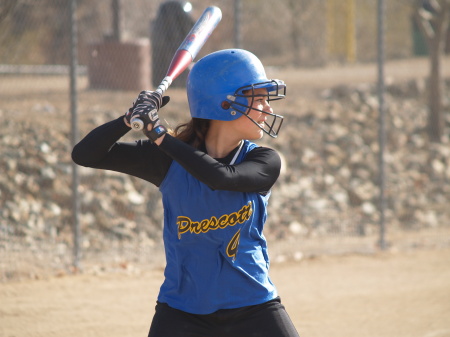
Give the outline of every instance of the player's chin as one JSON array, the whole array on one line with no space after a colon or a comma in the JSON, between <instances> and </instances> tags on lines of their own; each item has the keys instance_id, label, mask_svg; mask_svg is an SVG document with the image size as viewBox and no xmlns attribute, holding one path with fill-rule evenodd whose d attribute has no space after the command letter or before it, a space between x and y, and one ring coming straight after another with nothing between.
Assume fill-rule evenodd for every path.
<instances>
[{"instance_id":1,"label":"player's chin","mask_svg":"<svg viewBox=\"0 0 450 337\"><path fill-rule=\"evenodd\" d=\"M262 138L263 138L264 134L263 130L262 130L258 128L258 130L255 130L252 134L247 137L248 140L258 140Z\"/></svg>"}]
</instances>

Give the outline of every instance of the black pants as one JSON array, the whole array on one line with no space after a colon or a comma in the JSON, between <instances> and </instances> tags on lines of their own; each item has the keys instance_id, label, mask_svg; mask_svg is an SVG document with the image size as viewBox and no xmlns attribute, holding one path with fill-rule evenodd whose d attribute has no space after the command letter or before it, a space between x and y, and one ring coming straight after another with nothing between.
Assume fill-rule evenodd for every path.
<instances>
[{"instance_id":1,"label":"black pants","mask_svg":"<svg viewBox=\"0 0 450 337\"><path fill-rule=\"evenodd\" d=\"M208 315L200 315L187 313L170 307L164 303L157 303L156 310L150 329L148 337L300 337L279 298L267 302L262 304L235 309L224 309Z\"/></svg>"}]
</instances>

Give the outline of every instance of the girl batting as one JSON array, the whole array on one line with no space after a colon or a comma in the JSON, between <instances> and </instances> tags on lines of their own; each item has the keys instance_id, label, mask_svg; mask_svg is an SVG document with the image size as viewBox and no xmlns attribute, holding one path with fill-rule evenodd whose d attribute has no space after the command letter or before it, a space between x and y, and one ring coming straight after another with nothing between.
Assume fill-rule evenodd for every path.
<instances>
[{"instance_id":1,"label":"girl batting","mask_svg":"<svg viewBox=\"0 0 450 337\"><path fill-rule=\"evenodd\" d=\"M169 99L151 91L142 92L126 115L94 129L73 149L72 158L78 165L121 172L141 178L157 186L161 192L164 211L164 226L163 235L166 258L165 279L160 290L148 337L299 337L279 298L277 291L269 276L269 260L266 240L263 234L271 188L279 177L281 163L279 155L271 148L259 146L253 143L265 134L275 138L280 130L283 117L274 113L268 102L285 98L286 87L283 81L267 79L263 66L258 58L247 50L229 49L209 54L195 64L188 75L187 90L191 120L170 132L159 122L158 111ZM130 118L137 115L147 123L144 134L149 138L132 143L118 142L130 130Z\"/></svg>"}]
</instances>

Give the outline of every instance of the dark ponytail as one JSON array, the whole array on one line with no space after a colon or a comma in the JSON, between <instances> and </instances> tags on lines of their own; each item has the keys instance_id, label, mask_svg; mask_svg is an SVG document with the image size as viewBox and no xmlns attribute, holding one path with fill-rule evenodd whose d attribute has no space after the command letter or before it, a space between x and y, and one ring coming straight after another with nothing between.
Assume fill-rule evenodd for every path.
<instances>
[{"instance_id":1,"label":"dark ponytail","mask_svg":"<svg viewBox=\"0 0 450 337\"><path fill-rule=\"evenodd\" d=\"M208 119L192 118L189 122L178 125L173 132L173 136L182 141L189 144L194 147L199 148L205 141L206 134L209 128L210 122Z\"/></svg>"}]
</instances>

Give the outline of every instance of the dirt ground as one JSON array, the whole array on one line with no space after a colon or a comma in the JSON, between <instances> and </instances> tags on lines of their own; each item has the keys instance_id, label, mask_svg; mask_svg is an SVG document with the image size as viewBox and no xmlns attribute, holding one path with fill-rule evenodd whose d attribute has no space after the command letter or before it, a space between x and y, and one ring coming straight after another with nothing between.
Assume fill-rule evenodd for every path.
<instances>
[{"instance_id":1,"label":"dirt ground","mask_svg":"<svg viewBox=\"0 0 450 337\"><path fill-rule=\"evenodd\" d=\"M330 336L337 337L381 336L386 337L450 337L450 248L442 249L427 249L405 252L385 252L368 255L327 256L307 259L296 262L277 264L272 267L272 277L292 318L302 337ZM154 310L154 304L162 277L162 270L144 272L67 276L31 281L15 282L0 284L0 337L76 336L94 337L135 336L146 336Z\"/></svg>"}]
</instances>

